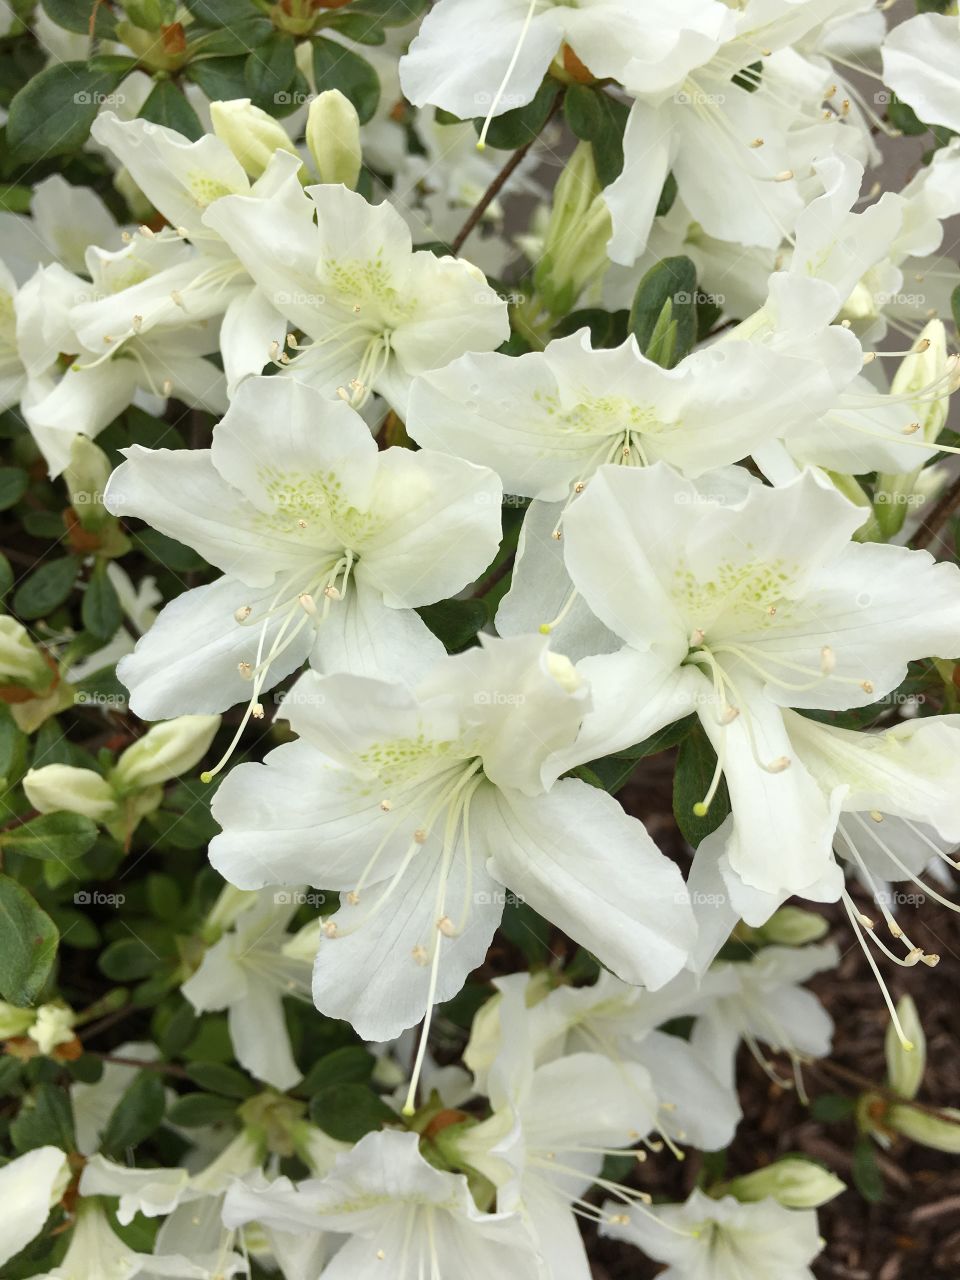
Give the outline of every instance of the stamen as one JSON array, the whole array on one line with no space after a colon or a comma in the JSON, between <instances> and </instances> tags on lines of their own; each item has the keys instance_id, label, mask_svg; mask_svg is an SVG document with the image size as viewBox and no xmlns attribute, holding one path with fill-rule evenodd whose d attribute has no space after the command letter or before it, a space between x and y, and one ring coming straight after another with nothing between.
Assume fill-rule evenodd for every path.
<instances>
[{"instance_id":1,"label":"stamen","mask_svg":"<svg viewBox=\"0 0 960 1280\"><path fill-rule=\"evenodd\" d=\"M504 94L515 69L533 19L538 0L530 0L530 2L518 41L503 77L495 93L483 125L476 145L478 150L484 150L486 146L486 139L490 125Z\"/></svg>"}]
</instances>

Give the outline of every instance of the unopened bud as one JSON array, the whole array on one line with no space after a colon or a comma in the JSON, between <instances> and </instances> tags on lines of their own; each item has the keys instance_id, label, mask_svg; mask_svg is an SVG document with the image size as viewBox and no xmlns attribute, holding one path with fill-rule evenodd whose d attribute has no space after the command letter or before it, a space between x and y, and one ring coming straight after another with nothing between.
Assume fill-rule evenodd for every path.
<instances>
[{"instance_id":1,"label":"unopened bud","mask_svg":"<svg viewBox=\"0 0 960 1280\"><path fill-rule=\"evenodd\" d=\"M296 155L296 149L280 124L248 99L237 99L228 101L215 101L209 105L215 135L227 145L249 176L257 178L264 172L273 156L280 149Z\"/></svg>"},{"instance_id":2,"label":"unopened bud","mask_svg":"<svg viewBox=\"0 0 960 1280\"><path fill-rule=\"evenodd\" d=\"M305 140L321 183L340 183L351 189L355 189L360 175L362 160L359 119L356 109L347 97L337 89L331 89L320 93L310 104L305 133Z\"/></svg>"},{"instance_id":3,"label":"unopened bud","mask_svg":"<svg viewBox=\"0 0 960 1280\"><path fill-rule=\"evenodd\" d=\"M72 440L69 461L63 474L70 496L72 505L81 526L86 530L95 531L111 518L103 504L103 495L112 470L110 462L106 455L91 439L78 433Z\"/></svg>"},{"instance_id":4,"label":"unopened bud","mask_svg":"<svg viewBox=\"0 0 960 1280\"><path fill-rule=\"evenodd\" d=\"M926 1063L926 1044L924 1032L914 1001L909 995L905 995L897 1002L897 1012L904 1035L913 1047L909 1050L905 1049L892 1022L888 1024L885 1040L885 1052L888 1084L892 1090L905 1099L915 1099L922 1081Z\"/></svg>"},{"instance_id":5,"label":"unopened bud","mask_svg":"<svg viewBox=\"0 0 960 1280\"><path fill-rule=\"evenodd\" d=\"M774 913L760 931L765 940L781 945L800 946L820 939L828 932L829 924L823 917L817 913L794 907L784 907Z\"/></svg>"},{"instance_id":6,"label":"unopened bud","mask_svg":"<svg viewBox=\"0 0 960 1280\"><path fill-rule=\"evenodd\" d=\"M945 1107L938 1115L904 1104L891 1107L886 1116L885 1122L888 1127L919 1144L949 1153L960 1154L960 1111Z\"/></svg>"},{"instance_id":7,"label":"unopened bud","mask_svg":"<svg viewBox=\"0 0 960 1280\"><path fill-rule=\"evenodd\" d=\"M724 1190L742 1202L753 1202L772 1197L785 1207L793 1209L814 1209L826 1203L845 1191L845 1184L833 1174L812 1161L797 1157L786 1157L765 1168L735 1179L725 1186Z\"/></svg>"},{"instance_id":8,"label":"unopened bud","mask_svg":"<svg viewBox=\"0 0 960 1280\"><path fill-rule=\"evenodd\" d=\"M111 782L118 792L127 793L159 785L193 768L206 753L220 724L220 715L187 715L156 724L145 735L122 754L111 777Z\"/></svg>"},{"instance_id":9,"label":"unopened bud","mask_svg":"<svg viewBox=\"0 0 960 1280\"><path fill-rule=\"evenodd\" d=\"M101 822L107 820L115 811L118 805L118 797L110 783L92 769L60 764L51 764L27 772L23 780L23 788L30 803L39 813L70 812Z\"/></svg>"}]
</instances>

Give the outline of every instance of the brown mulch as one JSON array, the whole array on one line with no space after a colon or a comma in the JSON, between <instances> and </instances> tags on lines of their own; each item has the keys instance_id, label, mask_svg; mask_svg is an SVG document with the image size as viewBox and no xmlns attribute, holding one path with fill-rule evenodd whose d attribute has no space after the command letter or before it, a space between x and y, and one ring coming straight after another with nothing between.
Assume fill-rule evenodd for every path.
<instances>
[{"instance_id":1,"label":"brown mulch","mask_svg":"<svg viewBox=\"0 0 960 1280\"><path fill-rule=\"evenodd\" d=\"M960 1159L901 1140L880 1157L884 1196L877 1204L868 1203L851 1184L851 1156L856 1134L851 1120L828 1124L814 1120L795 1092L773 1085L747 1052L740 1053L739 1090L744 1116L730 1150L728 1174L747 1172L788 1153L803 1153L823 1163L849 1184L846 1192L820 1211L820 1231L828 1243L813 1269L819 1280L957 1280L960 1275ZM942 956L938 968L901 969L881 959L881 969L895 998L905 992L914 996L928 1040L927 1068L919 1100L935 1107L960 1105L960 1004L960 916L930 899L919 907L903 907L900 921L919 947ZM883 1083L886 1011L877 986L839 906L822 908L832 925L830 936L843 954L839 967L810 983L835 1021L834 1049L830 1062L872 1082ZM641 777L619 794L627 810L644 819L661 848L683 859L682 846L663 796L673 769L667 754L647 761ZM594 1280L651 1280L661 1268L634 1250L610 1241L590 1240ZM643 1165L643 1187L658 1196L682 1200L694 1185L699 1166L693 1157L680 1164L665 1154ZM823 1093L855 1097L860 1090L832 1071L829 1063L804 1073L811 1101Z\"/></svg>"}]
</instances>

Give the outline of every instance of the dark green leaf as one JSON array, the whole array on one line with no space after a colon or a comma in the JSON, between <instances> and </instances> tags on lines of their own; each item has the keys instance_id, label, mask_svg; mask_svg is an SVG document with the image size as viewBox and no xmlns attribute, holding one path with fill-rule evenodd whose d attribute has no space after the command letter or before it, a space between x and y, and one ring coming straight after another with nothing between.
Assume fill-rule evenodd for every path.
<instances>
[{"instance_id":1,"label":"dark green leaf","mask_svg":"<svg viewBox=\"0 0 960 1280\"><path fill-rule=\"evenodd\" d=\"M16 1118L10 1125L10 1138L15 1149L22 1153L47 1144L68 1152L75 1149L74 1124L70 1096L67 1091L55 1085L45 1083L38 1086L32 1096L27 1099Z\"/></svg>"},{"instance_id":2,"label":"dark green leaf","mask_svg":"<svg viewBox=\"0 0 960 1280\"><path fill-rule=\"evenodd\" d=\"M12 467L0 467L0 510L6 510L15 505L25 493L28 483L28 477L26 472L20 468Z\"/></svg>"},{"instance_id":3,"label":"dark green leaf","mask_svg":"<svg viewBox=\"0 0 960 1280\"><path fill-rule=\"evenodd\" d=\"M575 136L591 144L598 178L602 187L610 185L620 174L623 168L623 137L629 112L628 107L599 88L574 83L567 88L564 105L565 118Z\"/></svg>"},{"instance_id":4,"label":"dark green leaf","mask_svg":"<svg viewBox=\"0 0 960 1280\"><path fill-rule=\"evenodd\" d=\"M84 627L97 638L105 641L111 639L122 624L122 611L116 591L106 571L106 562L98 558L82 598L81 615Z\"/></svg>"},{"instance_id":5,"label":"dark green leaf","mask_svg":"<svg viewBox=\"0 0 960 1280\"><path fill-rule=\"evenodd\" d=\"M0 597L6 595L12 588L14 581L14 573L9 561L3 553L0 553Z\"/></svg>"},{"instance_id":6,"label":"dark green leaf","mask_svg":"<svg viewBox=\"0 0 960 1280\"><path fill-rule=\"evenodd\" d=\"M960 333L960 286L956 286L951 295L951 309L955 326Z\"/></svg>"},{"instance_id":7,"label":"dark green leaf","mask_svg":"<svg viewBox=\"0 0 960 1280\"><path fill-rule=\"evenodd\" d=\"M128 1148L134 1147L149 1137L159 1126L163 1120L165 1108L165 1091L162 1075L149 1069L142 1069L128 1087L112 1112L102 1136L100 1147L104 1153L118 1155Z\"/></svg>"},{"instance_id":8,"label":"dark green leaf","mask_svg":"<svg viewBox=\"0 0 960 1280\"><path fill-rule=\"evenodd\" d=\"M362 1046L344 1046L327 1054L314 1064L296 1091L311 1094L335 1085L346 1084L364 1084L371 1076L376 1060Z\"/></svg>"},{"instance_id":9,"label":"dark green leaf","mask_svg":"<svg viewBox=\"0 0 960 1280\"><path fill-rule=\"evenodd\" d=\"M79 559L69 555L42 564L20 583L15 592L13 603L14 611L25 619L32 620L42 617L51 612L68 598L72 590L79 568Z\"/></svg>"},{"instance_id":10,"label":"dark green leaf","mask_svg":"<svg viewBox=\"0 0 960 1280\"><path fill-rule=\"evenodd\" d=\"M323 24L326 30L334 30L352 41L378 47L386 42L386 34L380 22L374 17L355 10L351 8L335 13L331 19Z\"/></svg>"},{"instance_id":11,"label":"dark green leaf","mask_svg":"<svg viewBox=\"0 0 960 1280\"><path fill-rule=\"evenodd\" d=\"M109 978L120 981L147 977L155 972L161 958L140 938L130 937L116 940L106 947L99 958L99 965L103 973Z\"/></svg>"},{"instance_id":12,"label":"dark green leaf","mask_svg":"<svg viewBox=\"0 0 960 1280\"><path fill-rule=\"evenodd\" d=\"M567 336L584 327L590 328L591 344L594 349L620 346L626 339L629 314L626 310L610 312L597 308L585 308L568 314L553 330L556 337Z\"/></svg>"},{"instance_id":13,"label":"dark green leaf","mask_svg":"<svg viewBox=\"0 0 960 1280\"><path fill-rule=\"evenodd\" d=\"M42 0L43 9L56 25L70 31L87 35L91 35L91 21L96 10L95 24L93 34L108 38L114 33L116 17L106 3L95 4L95 0Z\"/></svg>"},{"instance_id":14,"label":"dark green leaf","mask_svg":"<svg viewBox=\"0 0 960 1280\"><path fill-rule=\"evenodd\" d=\"M648 271L641 280L635 295L629 323L630 330L636 337L641 350L651 359L668 368L672 367L692 349L697 337L696 300L696 269L690 258L679 256L663 259Z\"/></svg>"},{"instance_id":15,"label":"dark green leaf","mask_svg":"<svg viewBox=\"0 0 960 1280\"><path fill-rule=\"evenodd\" d=\"M16 95L11 103L7 127L7 143L17 163L26 163L76 151L86 139L101 105L110 95L122 77L122 71L91 71L85 62L63 62L49 66L28 82Z\"/></svg>"},{"instance_id":16,"label":"dark green leaf","mask_svg":"<svg viewBox=\"0 0 960 1280\"><path fill-rule=\"evenodd\" d=\"M514 150L527 144L538 135L548 119L561 89L556 81L548 77L541 85L531 102L494 118L486 135L486 144L497 149ZM474 122L479 134L483 124L483 117Z\"/></svg>"},{"instance_id":17,"label":"dark green leaf","mask_svg":"<svg viewBox=\"0 0 960 1280\"><path fill-rule=\"evenodd\" d=\"M177 574L194 572L203 567L204 562L201 556L191 548L153 529L144 529L131 536L132 540L150 559Z\"/></svg>"},{"instance_id":18,"label":"dark green leaf","mask_svg":"<svg viewBox=\"0 0 960 1280\"><path fill-rule=\"evenodd\" d=\"M694 810L705 798L711 785L717 760L716 754L701 726L697 723L680 744L674 778L673 797L674 816L682 834L691 846L696 848L704 838L715 830L730 812L730 804L726 781L722 778L706 814L700 815Z\"/></svg>"},{"instance_id":19,"label":"dark green leaf","mask_svg":"<svg viewBox=\"0 0 960 1280\"><path fill-rule=\"evenodd\" d=\"M871 1203L876 1203L882 1200L884 1192L883 1181L873 1144L867 1136L859 1138L854 1148L852 1166L852 1173L854 1184L864 1199Z\"/></svg>"},{"instance_id":20,"label":"dark green leaf","mask_svg":"<svg viewBox=\"0 0 960 1280\"><path fill-rule=\"evenodd\" d=\"M0 875L0 997L14 1004L25 1006L34 1004L39 997L50 973L56 953L59 934L50 918L23 887L6 875Z\"/></svg>"},{"instance_id":21,"label":"dark green leaf","mask_svg":"<svg viewBox=\"0 0 960 1280\"><path fill-rule=\"evenodd\" d=\"M836 1094L822 1094L812 1100L810 1110L812 1117L820 1123L836 1123L850 1118L855 1112L855 1104L852 1099Z\"/></svg>"},{"instance_id":22,"label":"dark green leaf","mask_svg":"<svg viewBox=\"0 0 960 1280\"><path fill-rule=\"evenodd\" d=\"M374 68L357 54L330 40L317 38L313 42L313 58L314 74L318 92L337 88L354 104L361 124L370 120L375 112L380 99L380 83Z\"/></svg>"},{"instance_id":23,"label":"dark green leaf","mask_svg":"<svg viewBox=\"0 0 960 1280\"><path fill-rule=\"evenodd\" d=\"M191 1062L186 1069L190 1079L202 1089L209 1093L236 1099L244 1099L251 1096L257 1091L257 1087L241 1072L225 1064L210 1062Z\"/></svg>"},{"instance_id":24,"label":"dark green leaf","mask_svg":"<svg viewBox=\"0 0 960 1280\"><path fill-rule=\"evenodd\" d=\"M247 96L247 91L245 71L246 56L227 57L207 59L191 62L185 69L185 76L199 86L211 101L224 101Z\"/></svg>"},{"instance_id":25,"label":"dark green leaf","mask_svg":"<svg viewBox=\"0 0 960 1280\"><path fill-rule=\"evenodd\" d=\"M502 934L522 952L529 965L539 965L545 963L550 957L549 941L551 926L526 903L507 900L499 928Z\"/></svg>"},{"instance_id":26,"label":"dark green leaf","mask_svg":"<svg viewBox=\"0 0 960 1280\"><path fill-rule=\"evenodd\" d=\"M344 1142L358 1142L366 1133L383 1128L384 1124L396 1123L398 1118L395 1112L375 1094L362 1084L346 1083L329 1086L315 1094L310 1101L310 1115L315 1124L331 1137Z\"/></svg>"},{"instance_id":27,"label":"dark green leaf","mask_svg":"<svg viewBox=\"0 0 960 1280\"><path fill-rule=\"evenodd\" d=\"M22 776L26 769L29 740L27 736L19 729L7 705L0 703L0 793L13 786Z\"/></svg>"},{"instance_id":28,"label":"dark green leaf","mask_svg":"<svg viewBox=\"0 0 960 1280\"><path fill-rule=\"evenodd\" d=\"M475 643L477 634L488 622L487 606L480 600L447 600L434 605L424 606L416 611L434 634L443 642L449 653L458 653Z\"/></svg>"},{"instance_id":29,"label":"dark green leaf","mask_svg":"<svg viewBox=\"0 0 960 1280\"><path fill-rule=\"evenodd\" d=\"M678 185L674 174L670 172L665 180L658 203L655 216L665 216L673 206L678 192Z\"/></svg>"},{"instance_id":30,"label":"dark green leaf","mask_svg":"<svg viewBox=\"0 0 960 1280\"><path fill-rule=\"evenodd\" d=\"M140 110L139 117L171 129L192 141L198 140L204 133L203 126L196 112L180 89L170 79L157 81Z\"/></svg>"},{"instance_id":31,"label":"dark green leaf","mask_svg":"<svg viewBox=\"0 0 960 1280\"><path fill-rule=\"evenodd\" d=\"M289 97L288 91L296 70L293 38L279 32L275 32L248 55L245 65L245 79L249 95L256 105L271 112L279 105L288 105Z\"/></svg>"},{"instance_id":32,"label":"dark green leaf","mask_svg":"<svg viewBox=\"0 0 960 1280\"><path fill-rule=\"evenodd\" d=\"M256 7L250 0L183 0L184 6L195 19L198 24L212 28L235 26L239 23L248 22L260 16Z\"/></svg>"},{"instance_id":33,"label":"dark green leaf","mask_svg":"<svg viewBox=\"0 0 960 1280\"><path fill-rule=\"evenodd\" d=\"M69 861L83 855L93 844L97 837L97 826L92 820L81 815L67 812L56 812L40 816L22 825L0 835L0 847L7 852L47 860Z\"/></svg>"},{"instance_id":34,"label":"dark green leaf","mask_svg":"<svg viewBox=\"0 0 960 1280\"><path fill-rule=\"evenodd\" d=\"M212 30L190 41L191 66L199 59L228 57L243 55L245 61L251 50L260 46L274 34L274 26L264 14L229 25Z\"/></svg>"},{"instance_id":35,"label":"dark green leaf","mask_svg":"<svg viewBox=\"0 0 960 1280\"><path fill-rule=\"evenodd\" d=\"M928 132L929 126L918 118L912 107L901 101L893 94L889 94L889 99L887 107L887 117L891 124L904 135L918 136Z\"/></svg>"},{"instance_id":36,"label":"dark green leaf","mask_svg":"<svg viewBox=\"0 0 960 1280\"><path fill-rule=\"evenodd\" d=\"M198 1093L186 1094L179 1098L169 1110L168 1119L171 1124L192 1128L226 1123L233 1118L236 1112L237 1103L235 1099L226 1098L207 1093Z\"/></svg>"}]
</instances>

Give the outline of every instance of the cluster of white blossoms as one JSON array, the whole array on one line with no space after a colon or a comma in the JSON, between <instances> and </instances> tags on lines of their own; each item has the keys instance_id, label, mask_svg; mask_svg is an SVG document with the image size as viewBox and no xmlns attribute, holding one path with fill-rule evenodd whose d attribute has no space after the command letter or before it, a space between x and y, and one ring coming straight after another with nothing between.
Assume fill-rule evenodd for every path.
<instances>
[{"instance_id":1,"label":"cluster of white blossoms","mask_svg":"<svg viewBox=\"0 0 960 1280\"><path fill-rule=\"evenodd\" d=\"M91 669L114 663L136 717L160 722L111 765L35 761L22 783L34 811L90 818L125 848L162 803L166 783L204 761L217 827L208 854L221 891L178 970L181 995L196 1013L223 1012L235 1059L261 1085L177 1165L143 1167L101 1150L105 1119L156 1045L126 1045L99 1083L72 1085L78 1149L39 1145L0 1168L0 1265L28 1247L58 1203L70 1210L70 1243L47 1280L282 1275L287 1280L589 1280L590 1264L576 1219L666 1265L665 1280L808 1280L821 1244L815 1209L844 1189L830 1172L795 1157L743 1177L702 1175L684 1203L662 1204L643 1189L645 1165L727 1148L740 1118L735 1060L742 1044L772 1080L805 1096L804 1067L830 1053L832 1021L804 982L839 961L815 904L844 903L844 943L860 942L892 1021L884 1129L951 1150L953 1120L926 1120L893 1077L923 1044L911 1006L894 1002L883 973L937 963L898 921L891 881L948 904L960 794L960 567L931 553L952 512L949 397L960 385L960 270L944 229L960 200L960 21L951 3L892 27L872 0L442 0L368 50L385 92L368 121L334 88L281 122L244 99L193 102L209 130L196 139L102 102L90 138L132 212L125 227L95 192L49 176L35 187L29 214L1 214L9 248L0 275L0 398L20 411L52 478L64 477L86 532L143 527L194 551L213 572L167 598L110 565L123 623ZM352 1027L373 1049L380 1110L359 1139L335 1139L315 1123L297 1089L310 1079L284 1012L291 996ZM17 619L0 617L0 671L19 727L30 732L73 701L75 680ZM463 1048L442 1010L488 960L501 921L518 907L568 940L544 967L505 975L502 959ZM680 742L674 803L690 856L679 865L612 793L636 761ZM173 402L214 415L185 448L132 439L113 471L90 442L132 406L158 416ZM0 1003L0 1032L54 1055L74 1038L75 1013L55 1001L35 1009ZM902 190L882 190L881 142L909 118L936 142ZM146 1245L130 1224L164 1219ZM919 671L930 676L918 703L906 692Z\"/></svg>"}]
</instances>

